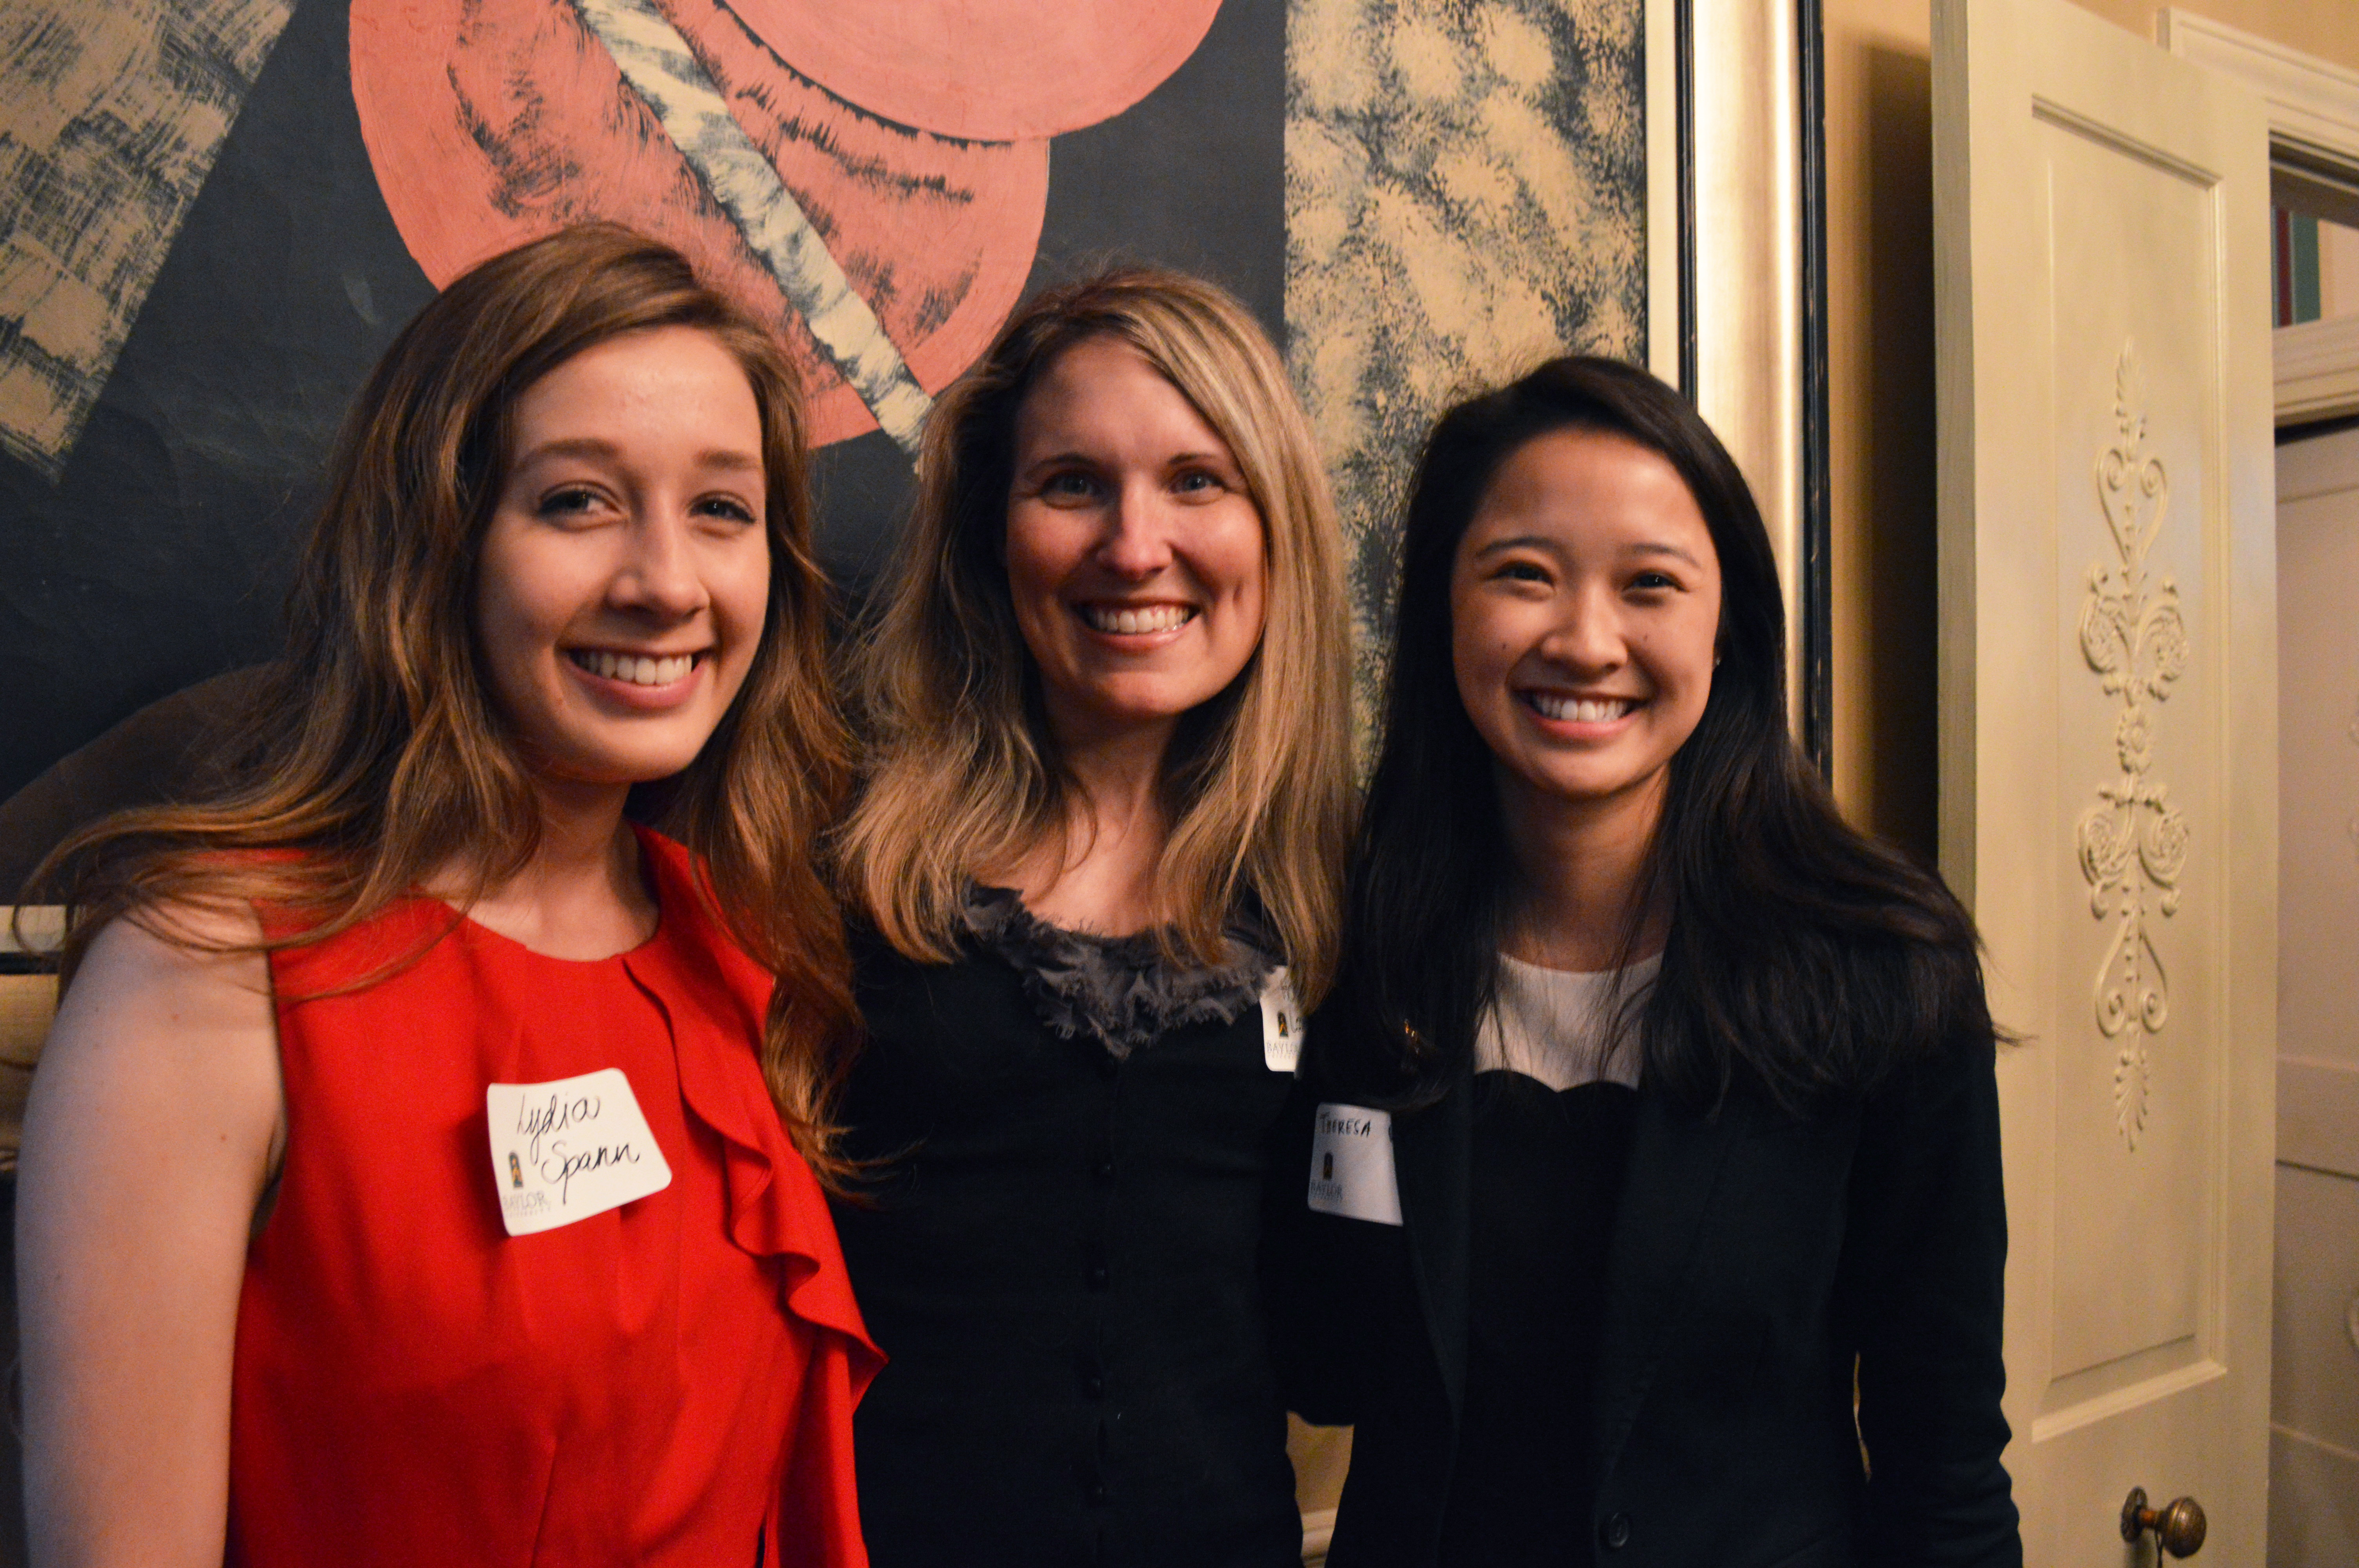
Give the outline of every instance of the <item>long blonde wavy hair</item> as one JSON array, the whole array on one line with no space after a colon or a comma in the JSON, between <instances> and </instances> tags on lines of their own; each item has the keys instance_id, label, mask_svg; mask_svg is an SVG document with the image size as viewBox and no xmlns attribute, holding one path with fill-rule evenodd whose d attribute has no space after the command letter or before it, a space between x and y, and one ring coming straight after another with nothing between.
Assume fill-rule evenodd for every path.
<instances>
[{"instance_id":1,"label":"long blonde wavy hair","mask_svg":"<svg viewBox=\"0 0 2359 1568\"><path fill-rule=\"evenodd\" d=\"M1158 924L1177 948L1206 964L1221 960L1224 926L1249 899L1271 928L1306 1006L1321 995L1334 968L1352 794L1348 707L1348 625L1340 533L1318 453L1274 347L1243 306L1216 286L1169 271L1125 267L1041 294L1009 319L984 358L938 401L926 428L911 530L853 660L868 745L864 792L836 841L848 893L895 948L920 961L944 961L955 949L965 885L983 870L1010 864L1062 826L1074 794L1045 721L1036 667L1015 619L1004 556L1017 412L1027 392L1058 357L1082 341L1109 337L1132 346L1181 393L1229 447L1264 524L1268 606L1260 647L1237 681L1183 722L1166 760L1165 783L1174 825L1158 867Z\"/></svg>"},{"instance_id":2,"label":"long blonde wavy hair","mask_svg":"<svg viewBox=\"0 0 2359 1568\"><path fill-rule=\"evenodd\" d=\"M813 860L817 836L840 810L851 779L849 744L832 699L827 648L827 589L811 551L807 450L795 378L779 345L669 247L612 225L582 225L506 253L460 276L402 330L357 396L340 430L288 602L286 653L263 681L216 785L193 802L121 812L72 836L48 858L34 882L64 894L71 911L61 967L67 980L103 925L126 916L168 940L205 946L171 916L177 906L262 903L280 908L302 935L266 941L265 948L318 941L363 923L452 862L468 868L471 901L524 869L542 831L536 794L479 669L473 618L476 561L509 456L509 424L524 391L577 353L628 333L677 326L704 331L734 356L755 393L761 427L771 580L765 629L740 694L691 765L637 802L701 860L713 911L751 957L779 977L759 1054L766 1080L797 1144L821 1176L840 1175L830 1112L857 1033L842 916Z\"/></svg>"}]
</instances>

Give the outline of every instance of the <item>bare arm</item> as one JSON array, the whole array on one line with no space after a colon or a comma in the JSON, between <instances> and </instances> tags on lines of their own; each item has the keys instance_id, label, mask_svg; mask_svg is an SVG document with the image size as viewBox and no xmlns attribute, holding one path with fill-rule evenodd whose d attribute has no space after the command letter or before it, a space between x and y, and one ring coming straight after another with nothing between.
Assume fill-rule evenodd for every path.
<instances>
[{"instance_id":1,"label":"bare arm","mask_svg":"<svg viewBox=\"0 0 2359 1568\"><path fill-rule=\"evenodd\" d=\"M124 921L101 933L62 1002L31 1092L22 1154L17 1214L27 1498L32 1563L45 1568L127 1564L217 1567L225 1549L232 1357L245 1250L255 1205L276 1166L285 1117L266 962L261 956L194 954ZM254 940L254 922L208 914L186 922L207 936Z\"/></svg>"}]
</instances>

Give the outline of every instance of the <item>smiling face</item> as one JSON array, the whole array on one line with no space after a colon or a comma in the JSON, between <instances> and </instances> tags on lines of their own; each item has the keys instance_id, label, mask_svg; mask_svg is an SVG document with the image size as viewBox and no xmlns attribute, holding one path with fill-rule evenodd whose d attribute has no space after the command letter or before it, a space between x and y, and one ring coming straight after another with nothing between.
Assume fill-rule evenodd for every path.
<instances>
[{"instance_id":1,"label":"smiling face","mask_svg":"<svg viewBox=\"0 0 2359 1568\"><path fill-rule=\"evenodd\" d=\"M618 337L584 351L534 383L516 403L505 480L481 546L473 616L487 686L530 771L544 782L624 788L686 768L713 731L744 682L762 634L770 586L761 420L752 389L734 358L711 336L690 328L663 328Z\"/></svg>"},{"instance_id":2,"label":"smiling face","mask_svg":"<svg viewBox=\"0 0 2359 1568\"><path fill-rule=\"evenodd\" d=\"M1471 719L1493 752L1508 811L1591 815L1623 806L1640 811L1648 828L1660 809L1669 762L1701 720L1712 686L1721 601L1720 567L1705 521L1679 472L1663 457L1618 435L1561 429L1528 440L1502 462L1455 553L1451 590L1453 665L1459 693Z\"/></svg>"},{"instance_id":3,"label":"smiling face","mask_svg":"<svg viewBox=\"0 0 2359 1568\"><path fill-rule=\"evenodd\" d=\"M1129 344L1110 337L1088 339L1060 354L1027 393L1017 411L1004 556L1016 618L1040 675L1050 725L1062 744L1169 734L1179 717L1226 689L1249 662L1263 634L1266 575L1263 523L1230 449L1178 389Z\"/></svg>"}]
</instances>

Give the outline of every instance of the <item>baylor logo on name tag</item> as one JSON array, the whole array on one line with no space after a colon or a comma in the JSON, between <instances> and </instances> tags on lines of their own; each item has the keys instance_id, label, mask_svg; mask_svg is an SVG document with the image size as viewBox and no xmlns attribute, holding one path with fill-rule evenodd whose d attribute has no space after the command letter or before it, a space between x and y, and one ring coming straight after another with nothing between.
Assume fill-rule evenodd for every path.
<instances>
[{"instance_id":1,"label":"baylor logo on name tag","mask_svg":"<svg viewBox=\"0 0 2359 1568\"><path fill-rule=\"evenodd\" d=\"M491 1159L506 1232L512 1237L531 1234L577 1222L666 1188L672 1175L622 1069L611 1068L577 1076L530 1085L491 1084L485 1088Z\"/></svg>"},{"instance_id":2,"label":"baylor logo on name tag","mask_svg":"<svg viewBox=\"0 0 2359 1568\"><path fill-rule=\"evenodd\" d=\"M1299 1056L1302 1021L1287 968L1278 966L1270 972L1260 999L1266 1065L1269 1071L1291 1075L1296 1072Z\"/></svg>"},{"instance_id":3,"label":"baylor logo on name tag","mask_svg":"<svg viewBox=\"0 0 2359 1568\"><path fill-rule=\"evenodd\" d=\"M1317 1106L1307 1204L1313 1211L1388 1226L1402 1224L1387 1112L1346 1104L1324 1103Z\"/></svg>"}]
</instances>

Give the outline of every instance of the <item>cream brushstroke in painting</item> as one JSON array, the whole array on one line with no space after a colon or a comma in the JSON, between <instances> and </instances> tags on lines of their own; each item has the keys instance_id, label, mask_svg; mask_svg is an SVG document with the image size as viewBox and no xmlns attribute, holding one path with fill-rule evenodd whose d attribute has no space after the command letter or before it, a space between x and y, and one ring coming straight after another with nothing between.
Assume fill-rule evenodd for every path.
<instances>
[{"instance_id":1,"label":"cream brushstroke in painting","mask_svg":"<svg viewBox=\"0 0 2359 1568\"><path fill-rule=\"evenodd\" d=\"M291 13L291 0L0 0L0 447L52 477L60 475L190 207Z\"/></svg>"},{"instance_id":2,"label":"cream brushstroke in painting","mask_svg":"<svg viewBox=\"0 0 2359 1568\"><path fill-rule=\"evenodd\" d=\"M1358 659L1354 693L1361 736L1369 734L1389 610L1387 593L1393 543L1418 443L1442 406L1560 351L1646 357L1644 0L1290 0L1288 28L1286 304L1289 363L1333 480L1350 546Z\"/></svg>"},{"instance_id":3,"label":"cream brushstroke in painting","mask_svg":"<svg viewBox=\"0 0 2359 1568\"><path fill-rule=\"evenodd\" d=\"M916 453L930 399L866 301L847 279L802 209L752 139L729 114L726 103L699 65L689 44L648 0L573 0L577 10L712 194L735 222L748 247L768 266L823 351L886 432L908 452Z\"/></svg>"}]
</instances>

